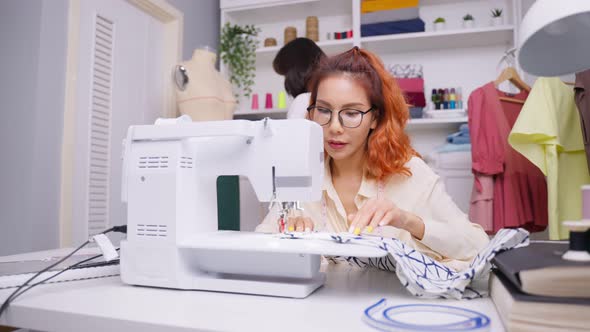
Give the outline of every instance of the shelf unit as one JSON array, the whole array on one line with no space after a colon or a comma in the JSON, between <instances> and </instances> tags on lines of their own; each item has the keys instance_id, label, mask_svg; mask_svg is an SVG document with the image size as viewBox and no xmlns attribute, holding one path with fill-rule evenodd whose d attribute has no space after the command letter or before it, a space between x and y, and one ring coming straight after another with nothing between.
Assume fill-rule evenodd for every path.
<instances>
[{"instance_id":1,"label":"shelf unit","mask_svg":"<svg viewBox=\"0 0 590 332\"><path fill-rule=\"evenodd\" d=\"M334 40L329 40L318 42L317 45L322 48L323 51L329 54L335 54L346 51L354 46L353 39L349 38L350 39ZM257 59L260 63L261 58L271 63L274 58L278 52L282 47L282 45L279 46L265 47L258 48L256 51ZM267 57L267 59L263 58Z\"/></svg>"},{"instance_id":2,"label":"shelf unit","mask_svg":"<svg viewBox=\"0 0 590 332\"><path fill-rule=\"evenodd\" d=\"M475 28L413 33L380 36L368 37L362 37L360 40L362 47L369 49L378 53L394 53L436 50L465 48L501 44L511 44L513 41L513 35L514 27L510 25L502 26Z\"/></svg>"},{"instance_id":3,"label":"shelf unit","mask_svg":"<svg viewBox=\"0 0 590 332\"><path fill-rule=\"evenodd\" d=\"M272 92L274 97L283 89L284 79L272 70L272 61L283 43L284 27L295 26L299 36L305 36L305 20L307 16L317 16L319 20L319 46L329 55L347 50L356 45L376 53L385 65L402 64L421 64L423 68L426 101L431 100L430 93L435 88L461 87L465 106L472 91L494 79L498 74L498 64L504 53L516 44L523 8L529 5L532 0L420 0L419 14L425 25L425 32L367 37L361 37L361 0L221 0L221 23L254 24L261 29L259 38L261 46L265 38L271 37L277 40L278 46L258 49L256 53L256 82L253 90L259 97ZM446 137L457 130L461 124L467 122L467 117L438 119L413 119L408 122L406 129L416 150L424 157L446 142ZM236 112L236 118L244 118L257 119L266 116L278 118L286 113L262 112L253 115L247 109ZM504 24L500 26L491 26L490 12L491 8L502 8L504 12ZM344 40L327 40L326 32L346 31L353 29L353 38ZM462 17L468 13L475 17L475 28L461 28ZM434 31L433 20L443 16L446 20L446 30ZM243 101L244 108L250 105L249 101ZM465 193L472 188L464 188ZM221 70L225 70L222 63Z\"/></svg>"},{"instance_id":4,"label":"shelf unit","mask_svg":"<svg viewBox=\"0 0 590 332\"><path fill-rule=\"evenodd\" d=\"M277 40L278 46L258 48L256 52L256 81L253 91L261 97L271 92L275 98L283 88L283 78L272 70L272 61L283 44L284 27L295 26L299 36L305 36L305 17L313 15L319 17L320 40L317 44L329 55L336 54L357 46L373 51L380 56L385 64L423 64L426 99L430 100L430 92L432 88L462 87L465 102L471 91L497 76L496 67L503 53L514 46L518 30L518 19L523 0L420 0L420 16L426 23L426 32L367 37L360 36L360 0L221 0L221 23L253 24L260 28L259 41L261 46L265 38L272 37ZM240 106L235 117L257 119L265 116L283 118L284 112L253 112L248 109L250 101L240 99ZM505 24L501 26L491 26L489 19L490 8L504 8ZM342 40L326 40L326 32L344 31L353 29L353 38ZM475 28L461 28L461 18L466 12L475 16ZM433 32L433 19L439 16L446 17L447 29ZM441 124L440 130L449 131L449 124ZM222 63L221 70L226 71ZM432 124L431 128L435 129L436 125Z\"/></svg>"},{"instance_id":5,"label":"shelf unit","mask_svg":"<svg viewBox=\"0 0 590 332\"><path fill-rule=\"evenodd\" d=\"M437 118L422 118L410 119L407 124L407 130L418 129L429 129L438 127L448 125L452 127L456 126L458 124L467 123L468 119L466 116L461 117Z\"/></svg>"},{"instance_id":6,"label":"shelf unit","mask_svg":"<svg viewBox=\"0 0 590 332\"><path fill-rule=\"evenodd\" d=\"M353 46L353 39L343 39L341 40L328 40L316 43L316 44L324 50L328 50L329 53L338 52L349 49ZM282 46L263 47L256 50L257 56L267 54L272 54L274 58L274 55L283 47Z\"/></svg>"}]
</instances>

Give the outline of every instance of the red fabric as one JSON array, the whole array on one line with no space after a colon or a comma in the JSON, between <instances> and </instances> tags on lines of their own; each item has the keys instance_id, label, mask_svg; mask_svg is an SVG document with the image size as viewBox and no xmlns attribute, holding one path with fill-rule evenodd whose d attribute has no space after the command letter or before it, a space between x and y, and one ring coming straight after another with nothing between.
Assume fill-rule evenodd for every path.
<instances>
[{"instance_id":1,"label":"red fabric","mask_svg":"<svg viewBox=\"0 0 590 332\"><path fill-rule=\"evenodd\" d=\"M481 175L493 175L493 203L491 207L493 211L493 232L505 227L522 227L530 231L541 231L546 228L548 219L547 208L547 190L546 181L541 171L527 159L513 149L508 143L508 136L523 105L518 103L500 101L499 97L505 94L496 89L493 83L489 83L471 93L468 103L469 126L472 144L472 166L476 181L472 198L472 202L477 201L477 197L486 191L478 180ZM470 215L484 216L489 215L489 211L470 211ZM524 100L529 96L527 92L523 91L512 98ZM472 204L471 209L485 208L490 209L489 205L485 206Z\"/></svg>"},{"instance_id":2,"label":"red fabric","mask_svg":"<svg viewBox=\"0 0 590 332\"><path fill-rule=\"evenodd\" d=\"M414 107L425 107L426 103L425 96L423 92L405 92L405 97L406 103Z\"/></svg>"},{"instance_id":3,"label":"red fabric","mask_svg":"<svg viewBox=\"0 0 590 332\"><path fill-rule=\"evenodd\" d=\"M401 89L405 92L424 92L424 82L423 78L396 78L396 80L400 88Z\"/></svg>"}]
</instances>

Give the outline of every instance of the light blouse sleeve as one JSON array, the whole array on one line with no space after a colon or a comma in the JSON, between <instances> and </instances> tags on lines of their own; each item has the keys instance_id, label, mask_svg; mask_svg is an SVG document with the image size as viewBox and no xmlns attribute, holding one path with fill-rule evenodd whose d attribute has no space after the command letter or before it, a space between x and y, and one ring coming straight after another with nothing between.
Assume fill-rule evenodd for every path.
<instances>
[{"instance_id":1,"label":"light blouse sleeve","mask_svg":"<svg viewBox=\"0 0 590 332\"><path fill-rule=\"evenodd\" d=\"M307 110L310 101L311 93L302 93L295 98L292 102L289 108L287 115L287 119L305 119L307 114Z\"/></svg>"}]
</instances>

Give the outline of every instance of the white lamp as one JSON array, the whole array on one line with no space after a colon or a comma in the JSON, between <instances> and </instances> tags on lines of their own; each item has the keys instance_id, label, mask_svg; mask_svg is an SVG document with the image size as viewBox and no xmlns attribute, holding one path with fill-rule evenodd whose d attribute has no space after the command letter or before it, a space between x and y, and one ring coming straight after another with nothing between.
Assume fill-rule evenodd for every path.
<instances>
[{"instance_id":1,"label":"white lamp","mask_svg":"<svg viewBox=\"0 0 590 332\"><path fill-rule=\"evenodd\" d=\"M539 76L558 76L581 71L590 68L590 0L537 0L528 11L521 24L519 52L518 60L523 70L529 73Z\"/></svg>"}]
</instances>

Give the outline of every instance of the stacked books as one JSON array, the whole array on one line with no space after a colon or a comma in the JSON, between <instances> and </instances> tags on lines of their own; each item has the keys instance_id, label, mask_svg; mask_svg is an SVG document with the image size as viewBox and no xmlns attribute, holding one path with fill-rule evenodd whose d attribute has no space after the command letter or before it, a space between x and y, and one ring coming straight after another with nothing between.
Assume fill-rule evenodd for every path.
<instances>
[{"instance_id":1,"label":"stacked books","mask_svg":"<svg viewBox=\"0 0 590 332\"><path fill-rule=\"evenodd\" d=\"M509 331L590 331L590 262L575 262L564 260L561 257L568 248L568 243L550 242L532 243L528 246L511 250L499 254L491 261L496 267L490 278L490 294L505 327Z\"/></svg>"}]
</instances>

